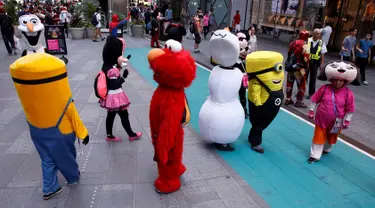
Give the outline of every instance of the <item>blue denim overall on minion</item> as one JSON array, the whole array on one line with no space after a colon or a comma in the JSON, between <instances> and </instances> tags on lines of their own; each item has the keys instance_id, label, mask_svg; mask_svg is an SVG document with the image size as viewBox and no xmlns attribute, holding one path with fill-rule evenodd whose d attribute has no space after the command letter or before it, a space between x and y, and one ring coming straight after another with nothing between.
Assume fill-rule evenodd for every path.
<instances>
[{"instance_id":1,"label":"blue denim overall on minion","mask_svg":"<svg viewBox=\"0 0 375 208\"><path fill-rule=\"evenodd\" d=\"M66 179L68 183L72 183L76 182L79 178L79 172L78 165L76 159L76 151L75 144L76 136L74 132L67 134L62 134L59 129L59 126L66 111L69 105L73 101L71 97L67 103L62 113L55 126L53 127L41 129L35 127L29 123L31 138L40 156L42 163L41 161L43 176L43 193L47 194L55 192L60 186L57 175L58 169Z\"/></svg>"}]
</instances>

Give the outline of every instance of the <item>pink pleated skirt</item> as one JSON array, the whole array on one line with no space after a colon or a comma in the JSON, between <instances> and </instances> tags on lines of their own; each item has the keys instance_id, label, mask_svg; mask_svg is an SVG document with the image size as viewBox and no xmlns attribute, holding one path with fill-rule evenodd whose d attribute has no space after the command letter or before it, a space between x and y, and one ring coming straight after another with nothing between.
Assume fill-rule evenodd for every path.
<instances>
[{"instance_id":1,"label":"pink pleated skirt","mask_svg":"<svg viewBox=\"0 0 375 208\"><path fill-rule=\"evenodd\" d=\"M109 111L117 111L124 110L128 108L130 104L130 100L129 99L123 90L120 88L121 89L113 90L109 90L106 99L101 99L100 98L99 103L101 107L106 109Z\"/></svg>"}]
</instances>

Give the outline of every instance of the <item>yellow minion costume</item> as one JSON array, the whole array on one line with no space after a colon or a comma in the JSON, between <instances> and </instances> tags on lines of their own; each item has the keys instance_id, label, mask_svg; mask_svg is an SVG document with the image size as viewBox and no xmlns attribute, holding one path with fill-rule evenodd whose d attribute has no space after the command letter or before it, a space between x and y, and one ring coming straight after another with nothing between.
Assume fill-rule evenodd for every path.
<instances>
[{"instance_id":1,"label":"yellow minion costume","mask_svg":"<svg viewBox=\"0 0 375 208\"><path fill-rule=\"evenodd\" d=\"M76 158L75 139L78 138L84 140L83 144L87 144L89 140L88 132L81 120L72 99L72 95L68 80L66 68L64 62L55 57L45 53L33 53L17 59L10 67L10 72L20 99L29 125L31 138L39 154L42 161L43 181L43 188L44 198L48 199L57 194L61 191L61 187L58 181L57 172L59 170L67 180L68 184L77 182L80 175Z\"/></svg>"},{"instance_id":2,"label":"yellow minion costume","mask_svg":"<svg viewBox=\"0 0 375 208\"><path fill-rule=\"evenodd\" d=\"M248 91L249 107L249 114L252 127L249 133L248 139L251 145L252 149L260 153L264 152L263 148L260 146L262 142L262 133L265 128L267 128L276 116L281 106L282 101L284 97L282 88L284 76L283 69L283 57L281 53L266 51L260 51L258 52L253 52L246 57L246 68L249 79Z\"/></svg>"}]
</instances>

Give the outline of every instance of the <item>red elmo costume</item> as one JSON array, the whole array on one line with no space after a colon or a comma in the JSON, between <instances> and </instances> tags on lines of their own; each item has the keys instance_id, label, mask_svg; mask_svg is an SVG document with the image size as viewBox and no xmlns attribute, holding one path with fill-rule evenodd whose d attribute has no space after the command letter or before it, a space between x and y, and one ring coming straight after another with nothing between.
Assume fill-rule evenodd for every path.
<instances>
[{"instance_id":1,"label":"red elmo costume","mask_svg":"<svg viewBox=\"0 0 375 208\"><path fill-rule=\"evenodd\" d=\"M158 177L155 181L154 185L159 193L170 193L179 190L181 186L180 177L187 169L182 163L183 144L184 132L182 124L185 108L185 94L184 89L190 85L196 76L196 67L195 62L189 52L182 49L182 45L178 42L173 40L168 40L164 49L153 49L148 53L148 58L151 68L154 72L154 79L159 85L153 95L150 106L150 115L149 113L152 141L155 151L154 161L158 164Z\"/></svg>"}]
</instances>

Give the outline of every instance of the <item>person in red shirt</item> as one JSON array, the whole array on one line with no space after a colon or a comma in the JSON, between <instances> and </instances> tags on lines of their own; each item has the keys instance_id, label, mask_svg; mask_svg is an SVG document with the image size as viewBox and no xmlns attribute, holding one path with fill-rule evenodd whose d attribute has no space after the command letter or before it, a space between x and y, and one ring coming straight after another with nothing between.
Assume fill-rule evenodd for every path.
<instances>
[{"instance_id":1,"label":"person in red shirt","mask_svg":"<svg viewBox=\"0 0 375 208\"><path fill-rule=\"evenodd\" d=\"M240 11L238 10L237 9L236 13L233 18L233 26L235 29L235 33L240 32L241 30L240 24L241 20Z\"/></svg>"},{"instance_id":2,"label":"person in red shirt","mask_svg":"<svg viewBox=\"0 0 375 208\"><path fill-rule=\"evenodd\" d=\"M293 54L295 55L298 68L292 72L288 72L287 77L287 97L284 105L290 105L295 103L292 99L293 85L296 80L298 88L297 99L295 105L295 107L303 108L307 108L307 105L303 101L304 96L306 88L306 69L308 68L309 58L309 50L305 47L307 47L307 42L309 35L308 31L303 30L299 34L299 39L294 41L290 43L288 53L288 58Z\"/></svg>"}]
</instances>

